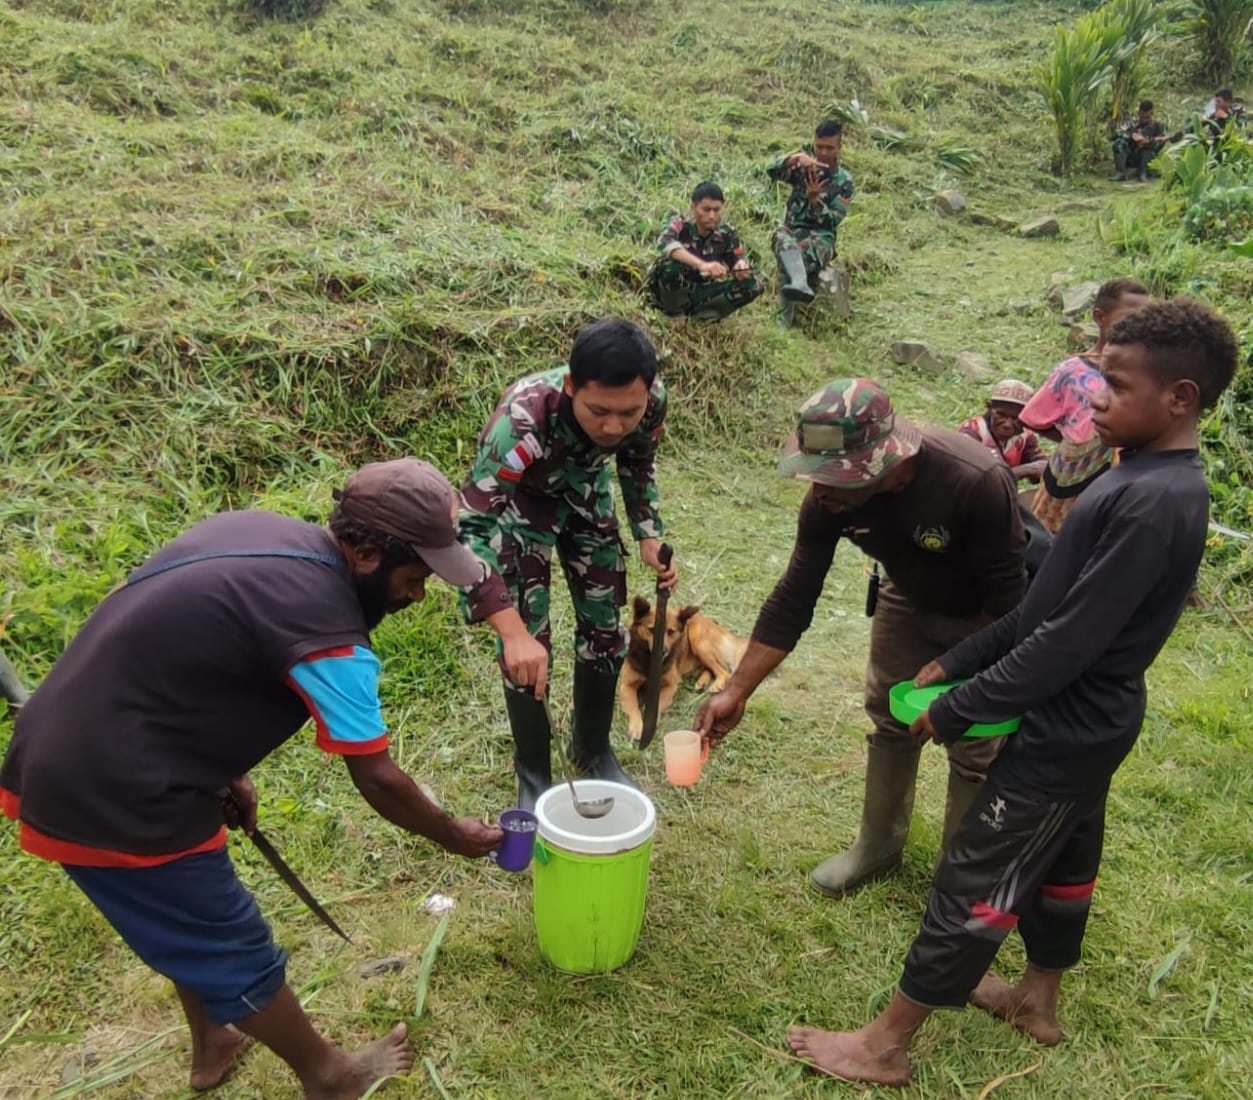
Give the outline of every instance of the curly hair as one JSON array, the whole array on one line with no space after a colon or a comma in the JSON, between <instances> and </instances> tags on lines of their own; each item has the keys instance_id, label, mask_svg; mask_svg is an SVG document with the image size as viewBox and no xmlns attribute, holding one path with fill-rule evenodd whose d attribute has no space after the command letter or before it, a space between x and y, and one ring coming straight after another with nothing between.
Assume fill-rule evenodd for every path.
<instances>
[{"instance_id":1,"label":"curly hair","mask_svg":"<svg viewBox=\"0 0 1253 1100\"><path fill-rule=\"evenodd\" d=\"M1231 327L1218 313L1203 303L1190 298L1178 297L1171 300L1150 302L1140 310L1122 318L1110 330L1108 344L1144 346L1150 366L1165 383L1187 379L1198 386L1200 409L1211 408L1233 379L1239 360L1239 345Z\"/></svg>"},{"instance_id":2,"label":"curly hair","mask_svg":"<svg viewBox=\"0 0 1253 1100\"><path fill-rule=\"evenodd\" d=\"M386 568L420 562L421 558L403 541L395 537L375 530L346 516L338 506L332 512L328 520L328 526L332 534L347 545L355 547L368 544L377 547L381 553L381 567Z\"/></svg>"}]
</instances>

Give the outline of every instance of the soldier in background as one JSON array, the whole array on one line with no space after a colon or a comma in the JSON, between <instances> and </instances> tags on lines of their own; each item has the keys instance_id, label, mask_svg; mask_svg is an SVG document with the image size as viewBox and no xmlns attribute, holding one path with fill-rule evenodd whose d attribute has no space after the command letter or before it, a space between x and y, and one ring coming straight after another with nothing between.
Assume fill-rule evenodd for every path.
<instances>
[{"instance_id":1,"label":"soldier in background","mask_svg":"<svg viewBox=\"0 0 1253 1100\"><path fill-rule=\"evenodd\" d=\"M836 237L839 225L847 214L854 192L853 177L841 164L842 124L829 118L817 126L812 147L793 152L777 159L766 168L769 178L791 186L783 223L772 236L772 248L779 265L781 281L781 325L790 326L795 302L812 302L820 273L836 255Z\"/></svg>"},{"instance_id":2,"label":"soldier in background","mask_svg":"<svg viewBox=\"0 0 1253 1100\"><path fill-rule=\"evenodd\" d=\"M502 605L514 604L532 634L552 653L549 615L552 555L555 548L571 594L576 621L571 759L583 772L611 781L631 783L609 744L619 673L627 645L618 609L627 602L625 551L613 505L610 460L614 458L627 517L642 559L668 588L677 582L677 570L660 562L662 523L659 514L654 462L666 412L666 390L656 375L656 352L645 331L627 320L610 318L588 325L575 336L567 368L561 367L526 376L508 387L479 437L477 454L462 491L461 533L465 540L494 570L491 577L466 592L464 600L470 619L480 619ZM541 700L529 686L513 682L505 669L505 700L515 746L518 805L529 810L551 783L550 730Z\"/></svg>"},{"instance_id":3,"label":"soldier in background","mask_svg":"<svg viewBox=\"0 0 1253 1100\"><path fill-rule=\"evenodd\" d=\"M662 312L672 316L686 314L702 321L718 321L757 298L763 290L754 276L737 231L722 221L724 194L717 184L707 181L698 185L691 194L691 208L689 217L675 216L662 232L658 240L660 255L649 273L649 290L654 303Z\"/></svg>"},{"instance_id":4,"label":"soldier in background","mask_svg":"<svg viewBox=\"0 0 1253 1100\"><path fill-rule=\"evenodd\" d=\"M1136 118L1124 123L1112 140L1112 147L1115 171L1110 181L1120 182L1135 177L1142 183L1148 180L1148 164L1157 155L1167 142L1165 125L1154 117L1154 104L1147 99L1140 102Z\"/></svg>"}]
</instances>

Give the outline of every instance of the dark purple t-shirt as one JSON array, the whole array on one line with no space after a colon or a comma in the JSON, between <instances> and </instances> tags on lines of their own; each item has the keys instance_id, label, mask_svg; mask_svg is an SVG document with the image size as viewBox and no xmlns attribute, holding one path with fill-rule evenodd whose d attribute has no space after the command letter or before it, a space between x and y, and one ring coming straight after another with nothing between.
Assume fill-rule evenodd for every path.
<instances>
[{"instance_id":1,"label":"dark purple t-shirt","mask_svg":"<svg viewBox=\"0 0 1253 1100\"><path fill-rule=\"evenodd\" d=\"M287 556L227 556L183 564L120 588L98 606L21 712L0 775L0 787L18 797L22 822L52 840L143 857L182 852L211 840L222 824L219 789L243 774L301 728L310 713L286 677L292 665L312 653L343 646L369 646L368 629L346 564L329 533L316 525L261 511L224 513L204 521L162 548L133 577L159 565L223 551L279 552ZM290 556L294 551L320 560Z\"/></svg>"}]
</instances>

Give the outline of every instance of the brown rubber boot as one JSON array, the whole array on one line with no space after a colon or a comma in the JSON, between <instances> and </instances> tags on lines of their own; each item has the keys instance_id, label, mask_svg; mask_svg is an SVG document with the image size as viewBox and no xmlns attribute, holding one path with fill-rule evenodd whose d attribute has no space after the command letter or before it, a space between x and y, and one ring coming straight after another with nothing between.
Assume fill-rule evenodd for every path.
<instances>
[{"instance_id":1,"label":"brown rubber boot","mask_svg":"<svg viewBox=\"0 0 1253 1100\"><path fill-rule=\"evenodd\" d=\"M891 749L869 744L863 808L858 836L852 847L825 860L811 873L810 882L815 889L828 896L841 897L868 882L888 875L899 866L911 819L920 753L918 749Z\"/></svg>"}]
</instances>

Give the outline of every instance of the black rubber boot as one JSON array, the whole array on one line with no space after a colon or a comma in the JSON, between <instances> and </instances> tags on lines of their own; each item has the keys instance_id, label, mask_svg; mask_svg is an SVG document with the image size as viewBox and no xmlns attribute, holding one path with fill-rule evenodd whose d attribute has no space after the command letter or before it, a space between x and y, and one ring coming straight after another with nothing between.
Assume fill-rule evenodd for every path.
<instances>
[{"instance_id":1,"label":"black rubber boot","mask_svg":"<svg viewBox=\"0 0 1253 1100\"><path fill-rule=\"evenodd\" d=\"M610 745L609 737L614 715L618 674L599 671L589 665L575 663L573 693L574 711L569 757L577 768L586 775L635 787L636 783L620 766Z\"/></svg>"},{"instance_id":2,"label":"black rubber boot","mask_svg":"<svg viewBox=\"0 0 1253 1100\"><path fill-rule=\"evenodd\" d=\"M792 327L794 320L796 302L786 298L780 294L780 310L778 318L778 327L784 329L788 329Z\"/></svg>"},{"instance_id":3,"label":"black rubber boot","mask_svg":"<svg viewBox=\"0 0 1253 1100\"><path fill-rule=\"evenodd\" d=\"M1109 178L1113 182L1120 182L1126 180L1128 171L1128 150L1121 148L1114 150L1114 157L1115 173Z\"/></svg>"},{"instance_id":4,"label":"black rubber boot","mask_svg":"<svg viewBox=\"0 0 1253 1100\"><path fill-rule=\"evenodd\" d=\"M803 256L798 248L786 248L777 253L777 258L782 277L780 292L782 297L787 300L802 302L809 302L814 299L815 293L809 282Z\"/></svg>"},{"instance_id":5,"label":"black rubber boot","mask_svg":"<svg viewBox=\"0 0 1253 1100\"><path fill-rule=\"evenodd\" d=\"M532 811L537 800L552 785L551 764L551 733L542 702L529 692L515 691L506 686L504 693L507 711L514 743L514 764L518 787L517 806Z\"/></svg>"}]
</instances>

